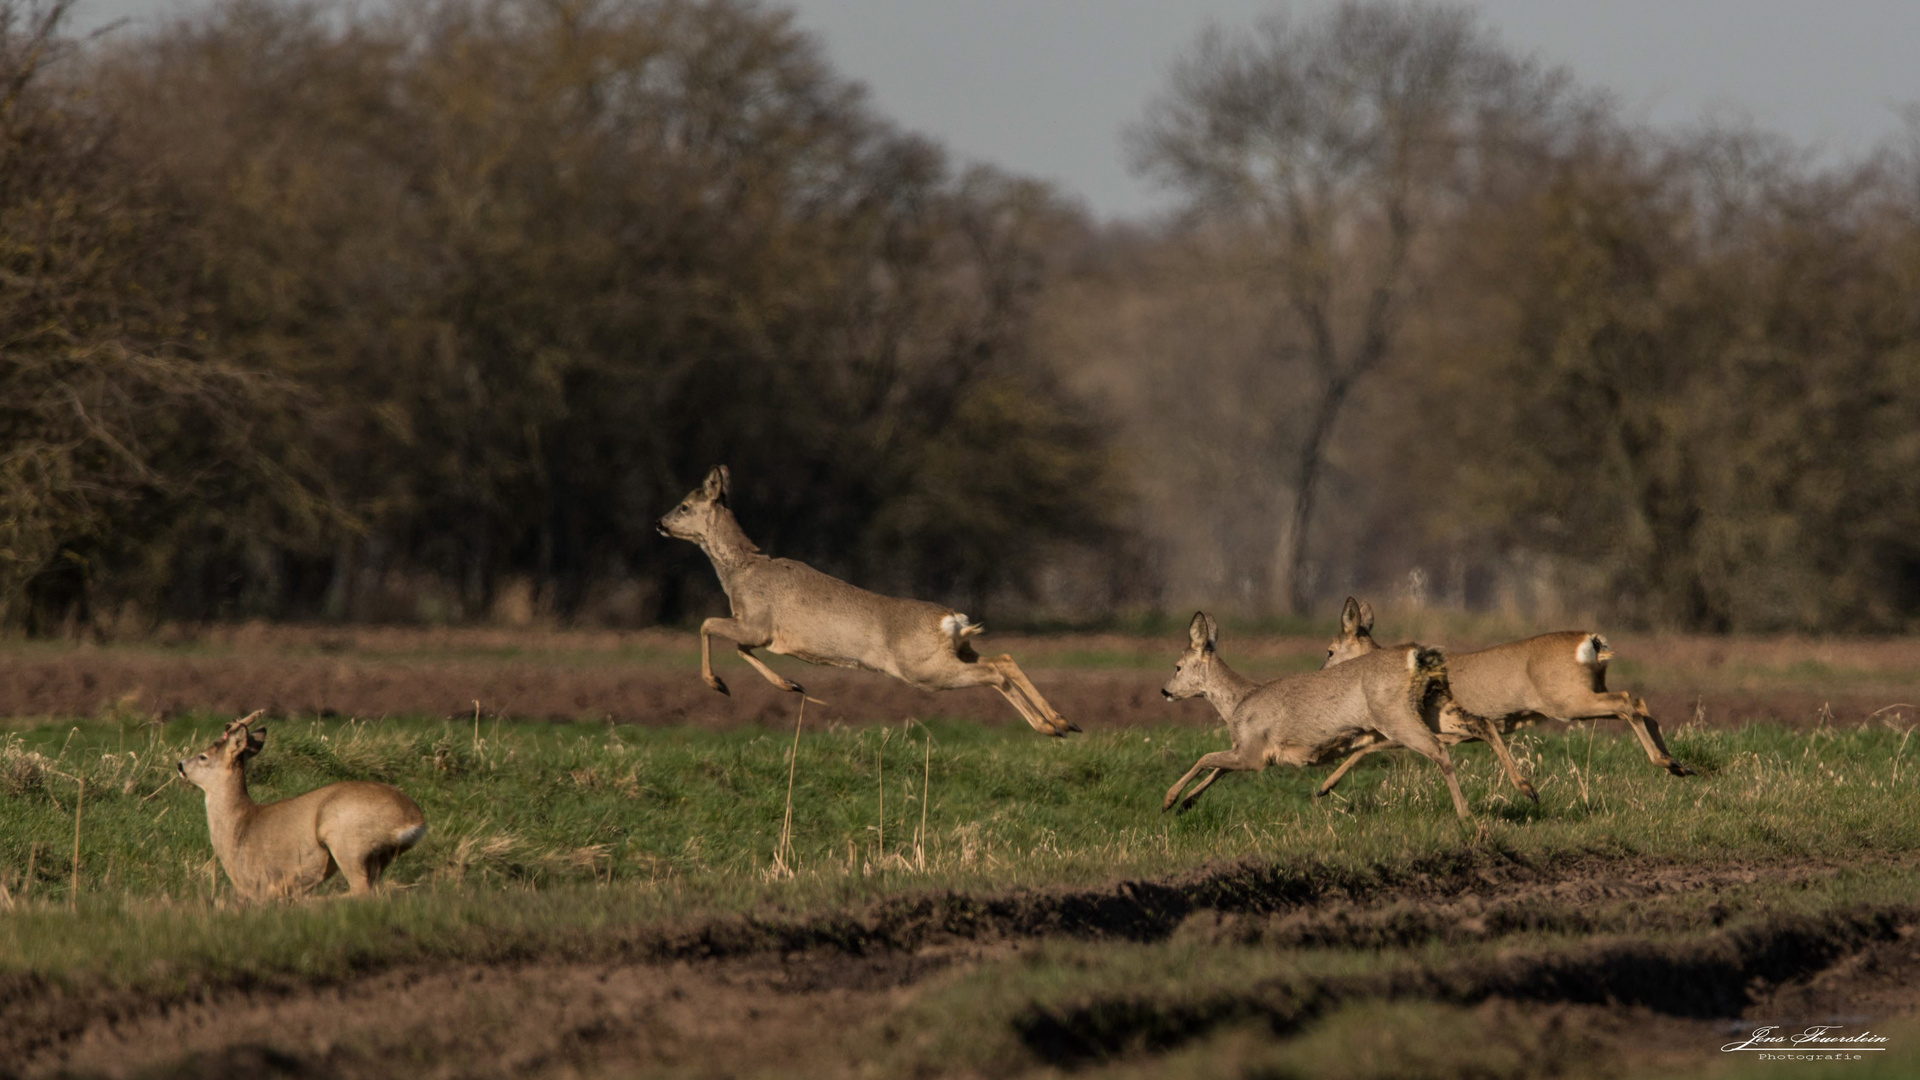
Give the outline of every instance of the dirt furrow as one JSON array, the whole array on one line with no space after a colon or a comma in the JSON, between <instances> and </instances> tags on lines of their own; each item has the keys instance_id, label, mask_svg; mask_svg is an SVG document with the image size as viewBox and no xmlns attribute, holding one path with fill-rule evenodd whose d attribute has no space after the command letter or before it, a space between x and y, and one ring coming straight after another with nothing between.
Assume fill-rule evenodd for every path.
<instances>
[{"instance_id":1,"label":"dirt furrow","mask_svg":"<svg viewBox=\"0 0 1920 1080\"><path fill-rule=\"evenodd\" d=\"M743 918L614 935L591 961L419 964L324 985L265 980L161 997L120 989L71 990L38 980L14 980L0 992L0 1061L20 1062L23 1076L60 1072L131 1075L141 1063L174 1060L205 1068L281 1069L280 1075L393 1076L390 1054L414 1054L418 1075L487 1075L565 1070L591 1058L670 1067L698 1047L740 1049L742 1062L777 1060L803 1043L817 1053L846 1029L907 999L933 973L1007 954L1049 937L1146 942L1191 933L1232 943L1365 948L1540 930L1549 914L1588 920L1573 929L1708 931L1723 914L1703 904L1697 925L1623 925L1618 915L1576 914L1585 908L1632 909L1636 899L1772 881L1812 881L1838 870L1817 862L1691 867L1642 860L1589 858L1537 865L1482 854L1391 872L1238 864L1159 881L1125 881L1104 889L1035 891L983 897L940 893L885 901L862 912L807 919ZM1410 995L1468 1002L1490 996L1542 1001L1637 1001L1658 1007L1658 987L1687 986L1710 1015L1735 1013L1752 978L1775 985L1823 970L1873 943L1896 942L1911 912L1836 915L1837 923L1721 933L1686 956L1621 940L1490 969L1433 973L1424 984L1326 987L1278 1007L1274 987L1161 1017L1154 1002L1090 1002L1085 1010L1032 1017L1034 1053L1061 1064L1137 1043L1143 1031L1200 1032L1238 1016L1260 1015L1283 1027L1282 1014L1356 994ZM426 1066L442 1055L466 1064L441 1074Z\"/></svg>"},{"instance_id":2,"label":"dirt furrow","mask_svg":"<svg viewBox=\"0 0 1920 1080\"><path fill-rule=\"evenodd\" d=\"M1090 997L1067 1008L1036 1009L1016 1022L1024 1043L1039 1057L1052 1064L1070 1066L1141 1050L1166 1052L1230 1023L1258 1021L1275 1033L1293 1032L1340 1003L1358 999L1418 999L1473 1006L1488 999L1648 1010L1669 1017L1704 1020L1740 1017L1782 987L1826 973L1838 963L1870 952L1920 970L1908 940L1920 922L1920 908L1902 906L1809 916L1784 917L1681 941L1659 942L1622 938L1597 940L1569 949L1531 949L1489 960L1427 965L1370 977L1291 978L1226 989L1198 1000L1166 1001L1140 995Z\"/></svg>"}]
</instances>

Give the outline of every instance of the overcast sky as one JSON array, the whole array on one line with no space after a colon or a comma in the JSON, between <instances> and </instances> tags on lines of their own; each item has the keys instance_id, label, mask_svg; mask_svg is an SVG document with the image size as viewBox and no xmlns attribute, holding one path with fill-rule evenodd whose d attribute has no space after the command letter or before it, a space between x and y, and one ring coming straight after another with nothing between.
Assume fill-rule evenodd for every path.
<instances>
[{"instance_id":1,"label":"overcast sky","mask_svg":"<svg viewBox=\"0 0 1920 1080\"><path fill-rule=\"evenodd\" d=\"M1168 66L1209 21L1240 25L1277 6L1262 0L794 0L801 25L821 38L839 71L867 84L880 111L936 138L960 156L1053 180L1104 216L1142 214L1167 205L1169 198L1128 175L1118 136L1162 83ZM1895 108L1920 98L1920 0L1480 0L1471 4L1512 48L1569 68L1586 84L1610 89L1632 116L1658 123L1684 123L1707 117L1743 117L1834 157L1863 152L1900 129ZM199 6L182 0L82 0L81 23L96 24L123 15L142 20ZM1292 11L1303 16L1326 6L1326 0L1295 0Z\"/></svg>"}]
</instances>

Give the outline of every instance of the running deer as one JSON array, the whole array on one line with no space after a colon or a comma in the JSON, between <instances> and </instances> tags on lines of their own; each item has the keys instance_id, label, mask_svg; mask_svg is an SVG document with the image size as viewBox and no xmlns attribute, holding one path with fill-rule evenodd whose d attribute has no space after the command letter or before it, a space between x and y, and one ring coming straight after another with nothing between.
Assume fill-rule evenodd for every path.
<instances>
[{"instance_id":1,"label":"running deer","mask_svg":"<svg viewBox=\"0 0 1920 1080\"><path fill-rule=\"evenodd\" d=\"M1694 770L1673 758L1643 700L1624 692L1607 692L1605 684L1606 669L1614 654L1603 635L1584 630L1545 634L1472 652L1449 653L1447 663L1454 702L1469 716L1443 715L1441 736L1456 743L1490 735L1510 775L1518 778L1497 736L1524 721L1541 718L1567 721L1621 718L1633 730L1650 760L1676 776L1692 775ZM1381 649L1370 635L1375 617L1371 605L1348 598L1343 610L1341 633L1330 644L1324 667L1331 668ZM1362 745L1327 779L1319 794L1325 794L1365 755L1388 747L1384 745ZM1484 731L1474 730L1483 718Z\"/></svg>"},{"instance_id":2,"label":"running deer","mask_svg":"<svg viewBox=\"0 0 1920 1080\"><path fill-rule=\"evenodd\" d=\"M773 670L752 651L760 647L814 664L863 669L892 676L928 692L989 685L1005 697L1037 732L1060 737L1080 729L1053 709L1009 656L983 657L974 652L970 640L985 629L964 614L942 605L879 595L841 581L794 560L768 557L749 540L730 509L730 472L717 465L698 488L657 522L661 534L697 543L709 557L731 604L731 617L705 619L700 629L702 678L713 690L730 693L711 665L711 639L716 635L734 642L740 656L775 687L804 696L804 689Z\"/></svg>"},{"instance_id":3,"label":"running deer","mask_svg":"<svg viewBox=\"0 0 1920 1080\"><path fill-rule=\"evenodd\" d=\"M423 813L408 795L384 783L340 781L283 801L260 805L247 794L245 764L265 746L265 728L248 728L260 711L230 723L220 738L202 752L177 764L182 776L204 791L211 836L217 857L236 890L249 901L289 897L309 891L340 871L346 876L350 896L368 896L391 861L425 835L426 827Z\"/></svg>"},{"instance_id":4,"label":"running deer","mask_svg":"<svg viewBox=\"0 0 1920 1080\"><path fill-rule=\"evenodd\" d=\"M1201 611L1190 621L1189 644L1162 693L1169 701L1204 696L1227 723L1233 749L1204 755L1166 794L1162 811L1172 808L1188 784L1205 769L1213 771L1187 794L1181 809L1189 808L1225 771L1260 771L1272 764L1303 766L1321 763L1369 737L1413 749L1438 764L1461 821L1472 819L1446 747L1435 735L1438 708L1447 700L1447 671L1441 651L1420 646L1395 647L1335 668L1259 683L1233 671L1217 653L1218 631L1214 618Z\"/></svg>"}]
</instances>

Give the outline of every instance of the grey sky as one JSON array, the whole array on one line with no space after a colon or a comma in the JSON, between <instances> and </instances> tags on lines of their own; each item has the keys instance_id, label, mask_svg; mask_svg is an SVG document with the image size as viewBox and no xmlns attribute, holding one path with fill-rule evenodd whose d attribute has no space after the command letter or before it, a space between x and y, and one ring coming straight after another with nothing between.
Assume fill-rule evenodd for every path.
<instances>
[{"instance_id":1,"label":"grey sky","mask_svg":"<svg viewBox=\"0 0 1920 1080\"><path fill-rule=\"evenodd\" d=\"M880 111L947 144L957 155L1054 180L1102 215L1138 215L1168 204L1168 199L1127 174L1118 136L1162 83L1168 65L1209 21L1241 25L1277 5L1266 0L793 0L801 25L821 38L840 72L867 83ZM1920 98L1920 3L1908 0L1480 0L1472 4L1511 47L1569 67L1585 84L1610 89L1633 116L1662 124L1691 122L1704 116L1745 118L1832 156L1863 152L1899 129L1894 107ZM198 6L182 0L83 0L82 21L93 23L121 14L142 18ZM1291 10L1308 15L1327 0L1298 0Z\"/></svg>"}]
</instances>

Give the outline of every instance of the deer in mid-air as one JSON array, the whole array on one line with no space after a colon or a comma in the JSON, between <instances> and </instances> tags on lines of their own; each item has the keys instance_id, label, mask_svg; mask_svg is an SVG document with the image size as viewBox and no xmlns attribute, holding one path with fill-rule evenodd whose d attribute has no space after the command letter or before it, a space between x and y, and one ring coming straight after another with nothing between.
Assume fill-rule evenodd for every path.
<instances>
[{"instance_id":1,"label":"deer in mid-air","mask_svg":"<svg viewBox=\"0 0 1920 1080\"><path fill-rule=\"evenodd\" d=\"M702 679L715 691L730 692L711 666L711 639L716 635L734 642L739 655L776 688L804 695L804 689L772 669L752 651L760 647L814 664L864 669L892 676L928 692L988 685L1005 697L1035 730L1058 737L1080 729L1060 715L1040 694L1010 656L978 656L970 641L985 629L951 608L922 601L882 596L833 578L797 561L766 556L747 537L730 507L730 472L717 465L702 484L657 522L661 534L697 543L709 557L730 602L731 617L706 619L700 627Z\"/></svg>"},{"instance_id":2,"label":"deer in mid-air","mask_svg":"<svg viewBox=\"0 0 1920 1080\"><path fill-rule=\"evenodd\" d=\"M1337 667L1261 683L1233 671L1218 654L1218 630L1214 618L1201 611L1190 621L1188 645L1162 693L1169 701L1201 696L1214 706L1229 729L1233 749L1206 754L1167 791L1162 810L1172 809L1186 787L1204 770L1213 771L1184 797L1183 811L1226 771L1260 771L1273 764L1304 766L1325 762L1369 737L1408 747L1437 763L1461 820L1472 819L1446 747L1436 735L1437 713L1448 699L1446 662L1439 650L1418 646L1394 647Z\"/></svg>"},{"instance_id":3,"label":"deer in mid-air","mask_svg":"<svg viewBox=\"0 0 1920 1080\"><path fill-rule=\"evenodd\" d=\"M308 892L339 871L345 876L352 896L369 895L392 859L418 842L426 830L425 817L415 802L399 789L378 782L340 781L279 802L258 805L246 791L245 764L265 746L265 728L249 728L259 711L230 723L218 740L201 752L177 763L181 775L204 792L212 842L220 863L238 893L250 900L284 898Z\"/></svg>"},{"instance_id":4,"label":"deer in mid-air","mask_svg":"<svg viewBox=\"0 0 1920 1080\"><path fill-rule=\"evenodd\" d=\"M1541 718L1566 721L1618 718L1628 723L1651 761L1676 776L1692 775L1694 770L1672 757L1643 699L1605 689L1606 669L1614 654L1603 635L1583 630L1551 633L1471 652L1449 652L1447 662L1453 699L1468 716L1451 713L1442 719L1442 735L1455 743L1488 736L1512 775L1517 776L1498 736L1524 721ZM1333 668L1381 649L1370 634L1375 619L1371 605L1349 597L1343 609L1341 632L1330 644L1324 667ZM1323 784L1320 794L1330 790L1364 755L1389 747L1377 744L1360 746Z\"/></svg>"}]
</instances>

